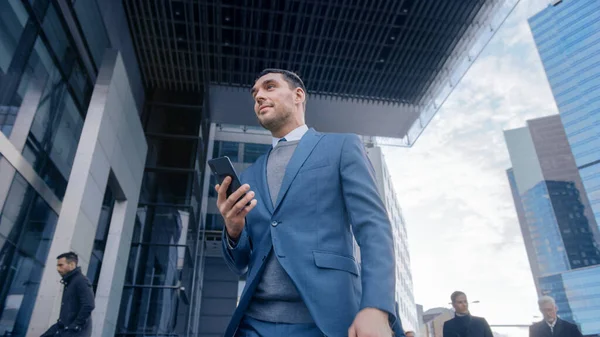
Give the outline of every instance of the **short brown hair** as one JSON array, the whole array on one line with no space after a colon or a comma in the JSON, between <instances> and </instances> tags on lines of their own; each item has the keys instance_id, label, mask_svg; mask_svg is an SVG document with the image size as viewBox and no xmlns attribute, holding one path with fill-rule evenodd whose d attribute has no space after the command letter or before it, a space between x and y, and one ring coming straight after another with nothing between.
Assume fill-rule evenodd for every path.
<instances>
[{"instance_id":1,"label":"short brown hair","mask_svg":"<svg viewBox=\"0 0 600 337\"><path fill-rule=\"evenodd\" d=\"M451 294L451 300L453 304L456 301L457 297L461 296L461 295L466 297L466 294L464 292L460 291L456 291Z\"/></svg>"}]
</instances>

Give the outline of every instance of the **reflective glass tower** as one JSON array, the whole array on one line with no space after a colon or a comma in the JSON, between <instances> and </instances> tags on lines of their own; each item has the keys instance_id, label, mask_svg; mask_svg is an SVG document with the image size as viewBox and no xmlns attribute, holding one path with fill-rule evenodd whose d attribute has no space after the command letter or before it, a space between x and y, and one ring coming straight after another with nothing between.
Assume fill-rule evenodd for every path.
<instances>
[{"instance_id":1,"label":"reflective glass tower","mask_svg":"<svg viewBox=\"0 0 600 337\"><path fill-rule=\"evenodd\" d=\"M506 131L505 136L513 167L507 173L535 284L539 295L550 295L557 301L560 318L577 323L584 335L594 336L600 332L600 308L597 304L600 297L600 233L588 199L566 135L560 117L556 115L529 121L527 127Z\"/></svg>"},{"instance_id":2,"label":"reflective glass tower","mask_svg":"<svg viewBox=\"0 0 600 337\"><path fill-rule=\"evenodd\" d=\"M600 2L595 0L564 0L556 2L528 20L529 24L550 85L578 168L597 223L600 222Z\"/></svg>"}]
</instances>

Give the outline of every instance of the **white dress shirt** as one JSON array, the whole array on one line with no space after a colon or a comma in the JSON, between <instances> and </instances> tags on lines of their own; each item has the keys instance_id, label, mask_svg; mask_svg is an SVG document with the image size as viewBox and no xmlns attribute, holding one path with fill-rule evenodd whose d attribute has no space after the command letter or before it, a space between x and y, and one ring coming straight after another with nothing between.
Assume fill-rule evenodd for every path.
<instances>
[{"instance_id":1,"label":"white dress shirt","mask_svg":"<svg viewBox=\"0 0 600 337\"><path fill-rule=\"evenodd\" d=\"M275 147L281 139L284 138L288 141L296 141L300 140L309 129L307 125L304 124L291 131L291 132L281 138L277 138L273 137L272 140L272 146Z\"/></svg>"}]
</instances>

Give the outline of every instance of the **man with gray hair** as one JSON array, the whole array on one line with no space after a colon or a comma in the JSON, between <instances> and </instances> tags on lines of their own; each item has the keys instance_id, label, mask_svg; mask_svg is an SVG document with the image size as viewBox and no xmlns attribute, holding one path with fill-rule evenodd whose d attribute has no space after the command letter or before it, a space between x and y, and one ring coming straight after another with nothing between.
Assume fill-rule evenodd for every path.
<instances>
[{"instance_id":1,"label":"man with gray hair","mask_svg":"<svg viewBox=\"0 0 600 337\"><path fill-rule=\"evenodd\" d=\"M557 312L558 308L553 298L549 296L542 296L538 301L539 309L543 316L543 320L532 325L529 330L529 337L582 337L582 335L578 328L575 324L565 321L557 317Z\"/></svg>"}]
</instances>

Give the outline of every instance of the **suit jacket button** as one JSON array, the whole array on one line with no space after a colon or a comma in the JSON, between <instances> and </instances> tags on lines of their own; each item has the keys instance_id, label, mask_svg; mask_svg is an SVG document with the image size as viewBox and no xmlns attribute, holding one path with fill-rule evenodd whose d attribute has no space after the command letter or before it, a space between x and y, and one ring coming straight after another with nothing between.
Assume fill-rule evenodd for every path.
<instances>
[{"instance_id":1,"label":"suit jacket button","mask_svg":"<svg viewBox=\"0 0 600 337\"><path fill-rule=\"evenodd\" d=\"M279 223L276 221L274 221L270 224L274 227L276 227Z\"/></svg>"}]
</instances>

